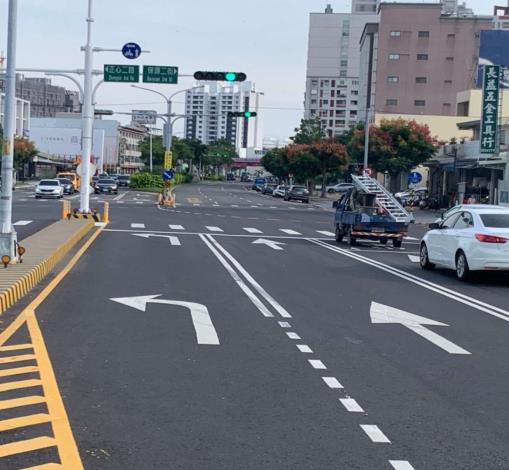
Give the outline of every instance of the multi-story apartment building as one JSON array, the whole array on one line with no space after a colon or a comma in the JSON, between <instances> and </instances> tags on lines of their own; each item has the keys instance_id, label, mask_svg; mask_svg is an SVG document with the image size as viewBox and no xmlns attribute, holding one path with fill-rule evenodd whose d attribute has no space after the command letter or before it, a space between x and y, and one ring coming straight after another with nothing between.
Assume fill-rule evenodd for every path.
<instances>
[{"instance_id":1,"label":"multi-story apartment building","mask_svg":"<svg viewBox=\"0 0 509 470\"><path fill-rule=\"evenodd\" d=\"M199 140L206 144L211 144L221 139L225 139L234 145L240 157L250 157L255 151L263 149L263 131L261 109L261 104L263 97L263 93L257 91L253 83L249 82L226 84L218 82L206 82L202 88L193 89L186 92L186 99L185 112L186 116L185 132L186 138ZM249 111L258 113L256 117L246 118L232 117L228 112Z\"/></svg>"},{"instance_id":2,"label":"multi-story apartment building","mask_svg":"<svg viewBox=\"0 0 509 470\"><path fill-rule=\"evenodd\" d=\"M366 22L376 22L376 0L357 0L352 3L352 13L334 13L329 4L324 13L311 13L310 17L306 79L305 108L305 118L320 117L323 129L328 136L339 135L356 125L360 111L359 102L359 41Z\"/></svg>"},{"instance_id":3,"label":"multi-story apartment building","mask_svg":"<svg viewBox=\"0 0 509 470\"><path fill-rule=\"evenodd\" d=\"M15 135L21 137L28 137L30 128L30 102L16 97L16 106L15 129ZM4 121L5 95L4 93L0 93L0 123L4 128Z\"/></svg>"}]
</instances>

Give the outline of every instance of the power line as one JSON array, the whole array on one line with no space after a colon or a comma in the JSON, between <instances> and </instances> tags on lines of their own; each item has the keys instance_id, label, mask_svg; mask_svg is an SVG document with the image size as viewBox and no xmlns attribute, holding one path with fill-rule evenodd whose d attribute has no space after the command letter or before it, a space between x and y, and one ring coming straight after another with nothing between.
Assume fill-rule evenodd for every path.
<instances>
[{"instance_id":1,"label":"power line","mask_svg":"<svg viewBox=\"0 0 509 470\"><path fill-rule=\"evenodd\" d=\"M139 102L135 103L101 103L97 105L102 107L113 106L129 106L152 105L162 105L165 103L159 102ZM304 111L305 108L281 107L262 106L257 109L278 110L285 110ZM185 102L173 102L173 104L185 104Z\"/></svg>"}]
</instances>

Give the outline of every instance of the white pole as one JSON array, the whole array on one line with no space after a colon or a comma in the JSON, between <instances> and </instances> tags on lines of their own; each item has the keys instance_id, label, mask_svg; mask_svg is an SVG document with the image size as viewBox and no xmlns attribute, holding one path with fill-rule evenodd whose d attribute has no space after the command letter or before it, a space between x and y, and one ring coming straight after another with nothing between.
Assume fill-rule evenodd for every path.
<instances>
[{"instance_id":1,"label":"white pole","mask_svg":"<svg viewBox=\"0 0 509 470\"><path fill-rule=\"evenodd\" d=\"M366 108L365 125L364 147L364 160L363 164L364 168L363 172L365 175L368 168L369 144L369 139L370 121L370 117L369 108Z\"/></svg>"},{"instance_id":2,"label":"white pole","mask_svg":"<svg viewBox=\"0 0 509 470\"><path fill-rule=\"evenodd\" d=\"M152 129L149 128L150 148L150 161L149 159L150 173L154 172L153 171L153 144Z\"/></svg>"},{"instance_id":3,"label":"white pole","mask_svg":"<svg viewBox=\"0 0 509 470\"><path fill-rule=\"evenodd\" d=\"M90 198L90 161L92 146L93 120L94 119L92 97L92 84L93 76L92 72L93 66L93 53L91 41L93 17L92 16L92 0L88 0L87 33L87 42L84 48L85 53L84 74L84 88L82 118L82 151L81 174L80 203L80 211L86 213L90 212L89 202Z\"/></svg>"},{"instance_id":4,"label":"white pole","mask_svg":"<svg viewBox=\"0 0 509 470\"><path fill-rule=\"evenodd\" d=\"M16 50L17 28L17 0L9 0L8 21L7 68L6 69L6 86L4 110L4 132L2 150L2 180L0 206L1 233L0 250L0 255L9 255L14 261L16 234L12 225L12 191L14 148L14 143L16 112L15 92L16 82Z\"/></svg>"}]
</instances>

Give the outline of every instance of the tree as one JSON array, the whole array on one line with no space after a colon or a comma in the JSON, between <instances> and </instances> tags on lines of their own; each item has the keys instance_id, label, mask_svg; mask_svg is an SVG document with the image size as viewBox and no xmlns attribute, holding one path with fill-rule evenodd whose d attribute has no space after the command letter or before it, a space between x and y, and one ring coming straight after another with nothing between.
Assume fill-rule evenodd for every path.
<instances>
[{"instance_id":1,"label":"tree","mask_svg":"<svg viewBox=\"0 0 509 470\"><path fill-rule=\"evenodd\" d=\"M309 189L312 190L311 184L309 186L309 180L314 178L320 174L321 170L319 160L310 152L309 145L303 144L292 144L288 146L288 157L290 173L294 174L296 180L302 183L306 183Z\"/></svg>"},{"instance_id":2,"label":"tree","mask_svg":"<svg viewBox=\"0 0 509 470\"><path fill-rule=\"evenodd\" d=\"M165 149L163 142L162 136L152 136L152 153L153 157L152 161L154 167L162 167L164 163L164 159ZM141 159L147 168L150 162L150 137L147 137L140 143Z\"/></svg>"},{"instance_id":3,"label":"tree","mask_svg":"<svg viewBox=\"0 0 509 470\"><path fill-rule=\"evenodd\" d=\"M219 173L219 169L225 166L230 167L237 155L235 148L228 139L221 139L208 146L206 157L206 163L214 167L217 173Z\"/></svg>"},{"instance_id":4,"label":"tree","mask_svg":"<svg viewBox=\"0 0 509 470\"><path fill-rule=\"evenodd\" d=\"M337 171L345 169L348 164L348 157L346 148L344 145L337 142L333 139L327 139L327 140L315 143L308 146L308 152L318 160L320 164L322 180L321 197L325 197L327 173L333 171Z\"/></svg>"},{"instance_id":5,"label":"tree","mask_svg":"<svg viewBox=\"0 0 509 470\"><path fill-rule=\"evenodd\" d=\"M37 155L37 150L33 142L25 138L21 137L15 137L14 142L14 168L18 170L22 170L25 164L29 163L34 156Z\"/></svg>"},{"instance_id":6,"label":"tree","mask_svg":"<svg viewBox=\"0 0 509 470\"><path fill-rule=\"evenodd\" d=\"M321 127L321 121L317 116L316 118L302 119L299 127L294 129L295 135L291 139L294 144L310 144L318 142L324 139L325 135Z\"/></svg>"},{"instance_id":7,"label":"tree","mask_svg":"<svg viewBox=\"0 0 509 470\"><path fill-rule=\"evenodd\" d=\"M288 147L283 147L270 150L261 158L261 163L265 170L275 176L281 181L287 180L290 172L289 166L288 151Z\"/></svg>"}]
</instances>

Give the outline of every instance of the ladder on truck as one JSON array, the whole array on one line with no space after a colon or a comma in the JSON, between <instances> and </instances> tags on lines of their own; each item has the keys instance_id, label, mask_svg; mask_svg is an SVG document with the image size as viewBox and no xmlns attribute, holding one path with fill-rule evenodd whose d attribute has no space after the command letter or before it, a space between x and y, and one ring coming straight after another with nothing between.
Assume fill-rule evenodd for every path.
<instances>
[{"instance_id":1,"label":"ladder on truck","mask_svg":"<svg viewBox=\"0 0 509 470\"><path fill-rule=\"evenodd\" d=\"M402 222L409 223L413 220L413 216L409 214L390 192L388 192L384 186L375 179L365 175L359 176L351 175L353 182L357 189L367 193L374 194L376 195L376 201L379 207L383 208L396 222Z\"/></svg>"}]
</instances>

